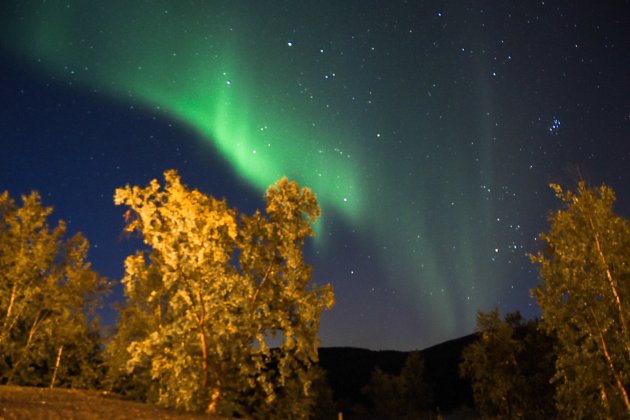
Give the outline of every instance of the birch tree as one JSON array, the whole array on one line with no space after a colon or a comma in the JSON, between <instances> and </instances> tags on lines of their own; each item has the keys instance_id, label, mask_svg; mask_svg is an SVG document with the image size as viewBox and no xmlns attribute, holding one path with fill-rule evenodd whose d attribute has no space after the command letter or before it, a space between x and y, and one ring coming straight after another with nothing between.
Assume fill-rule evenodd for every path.
<instances>
[{"instance_id":1,"label":"birch tree","mask_svg":"<svg viewBox=\"0 0 630 420\"><path fill-rule=\"evenodd\" d=\"M330 286L318 287L310 281L311 271L301 255L305 238L313 235L312 225L320 213L313 192L283 178L265 193L266 212L241 217L222 200L218 200L183 185L176 171L166 171L164 189L155 179L145 188L127 186L116 191L115 202L129 207L130 213L126 231L139 232L149 249L126 258L123 282L127 301L122 313L122 322L109 353L121 361L126 354L129 362L119 371L139 378L147 373L153 384L147 384L147 398L165 406L232 415L236 414L263 418L274 417L299 418L308 416L314 397L312 389L314 365L317 361L317 335L321 311L333 305L333 295ZM280 343L272 350L270 343Z\"/></svg>"},{"instance_id":2,"label":"birch tree","mask_svg":"<svg viewBox=\"0 0 630 420\"><path fill-rule=\"evenodd\" d=\"M558 410L563 416L579 418L630 418L630 401L628 394L630 383L630 342L628 320L630 316L630 227L629 222L613 213L614 193L610 187L587 188L581 181L576 193L565 191L558 185L551 186L564 206L550 216L551 226L549 232L539 235L547 247L531 259L540 266L542 281L533 293L543 313L543 326L558 337L558 356L555 379L557 386L556 399Z\"/></svg>"},{"instance_id":3,"label":"birch tree","mask_svg":"<svg viewBox=\"0 0 630 420\"><path fill-rule=\"evenodd\" d=\"M18 206L6 191L0 197L0 355L0 381L7 384L85 387L95 387L100 377L99 354L100 340L97 323L90 317L108 286L106 280L93 271L86 260L89 244L83 236L78 234L66 239L66 225L62 222L52 229L47 221L53 209L42 206L39 195L34 192L22 198L22 207Z\"/></svg>"}]
</instances>

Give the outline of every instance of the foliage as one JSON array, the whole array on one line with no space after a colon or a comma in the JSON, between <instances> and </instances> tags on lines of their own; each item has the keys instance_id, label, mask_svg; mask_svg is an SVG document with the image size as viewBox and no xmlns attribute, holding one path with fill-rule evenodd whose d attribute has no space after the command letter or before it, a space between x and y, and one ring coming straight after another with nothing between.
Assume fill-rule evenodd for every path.
<instances>
[{"instance_id":1,"label":"foliage","mask_svg":"<svg viewBox=\"0 0 630 420\"><path fill-rule=\"evenodd\" d=\"M176 171L166 171L164 189L155 179L145 188L127 186L116 191L115 203L129 206L131 214L126 230L139 232L151 250L127 257L123 282L127 301L122 311L119 328L108 349L109 363L112 368L110 383L114 385L130 379L138 383L146 398L165 406L247 416L299 418L308 416L314 400L312 385L316 373L313 367L317 360L317 335L321 311L333 305L333 294L330 286L319 287L310 283L311 269L303 260L302 247L306 237L313 235L312 225L320 213L313 192L283 178L265 193L266 216L259 212L238 218L235 210L228 208L227 203L183 186ZM280 343L277 349L270 349L273 343Z\"/></svg>"},{"instance_id":2,"label":"foliage","mask_svg":"<svg viewBox=\"0 0 630 420\"><path fill-rule=\"evenodd\" d=\"M477 313L477 331L480 338L464 349L460 366L460 374L471 379L476 410L482 418L506 418L510 419L527 418L549 418L554 416L553 403L553 390L548 382L553 373L553 362L552 341L539 330L536 321L524 323L519 313L507 314L504 321L500 319L498 308L488 313L481 312Z\"/></svg>"},{"instance_id":3,"label":"foliage","mask_svg":"<svg viewBox=\"0 0 630 420\"><path fill-rule=\"evenodd\" d=\"M558 337L558 358L555 378L557 389L556 401L559 412L565 417L594 418L615 418L630 417L630 401L627 394L630 384L630 338L628 334L630 311L630 223L613 212L614 192L610 187L587 188L581 181L576 192L564 191L557 185L551 185L564 207L551 215L551 229L540 236L546 245L545 249L531 259L540 266L542 282L533 292L543 313L543 326Z\"/></svg>"},{"instance_id":4,"label":"foliage","mask_svg":"<svg viewBox=\"0 0 630 420\"><path fill-rule=\"evenodd\" d=\"M476 409L483 418L521 418L523 413L515 412L521 404L516 399L521 396L514 390L521 386L523 379L518 371L516 355L523 351L522 344L513 337L514 331L513 327L499 318L498 308L489 313L478 312L477 317L477 328L480 338L463 350L460 368L461 375L471 377Z\"/></svg>"},{"instance_id":5,"label":"foliage","mask_svg":"<svg viewBox=\"0 0 630 420\"><path fill-rule=\"evenodd\" d=\"M335 401L333 392L328 382L327 371L319 366L313 366L314 371L312 388L315 398L313 410L311 414L313 419L335 419L338 415L338 409Z\"/></svg>"},{"instance_id":6,"label":"foliage","mask_svg":"<svg viewBox=\"0 0 630 420\"><path fill-rule=\"evenodd\" d=\"M411 352L407 358L404 366L399 375L385 373L377 366L373 372L370 381L365 390L374 405L372 415L379 419L408 419L435 418L434 414L427 409L430 405L432 400L432 388L423 380L424 368L424 362L419 352Z\"/></svg>"},{"instance_id":7,"label":"foliage","mask_svg":"<svg viewBox=\"0 0 630 420\"><path fill-rule=\"evenodd\" d=\"M6 191L0 197L0 356L0 382L10 384L49 386L56 369L55 384L59 386L82 388L95 387L101 375L99 368L100 339L96 322L89 320L101 296L107 289L107 283L92 270L86 259L89 244L79 233L65 240L66 226L62 221L54 228L50 228L46 220L53 210L42 206L39 195L34 192L22 198L22 207L18 207ZM58 367L56 362L59 355Z\"/></svg>"}]
</instances>

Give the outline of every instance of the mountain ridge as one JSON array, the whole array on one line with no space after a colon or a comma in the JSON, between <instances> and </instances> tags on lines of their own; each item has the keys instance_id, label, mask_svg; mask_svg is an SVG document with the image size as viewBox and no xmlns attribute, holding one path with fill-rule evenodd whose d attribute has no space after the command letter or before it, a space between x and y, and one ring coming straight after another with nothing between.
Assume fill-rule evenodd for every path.
<instances>
[{"instance_id":1,"label":"mountain ridge","mask_svg":"<svg viewBox=\"0 0 630 420\"><path fill-rule=\"evenodd\" d=\"M376 367L389 374L399 374L409 354L418 351L424 360L424 380L433 388L433 402L431 408L444 413L452 412L462 407L473 407L472 387L469 380L459 377L459 366L462 350L477 339L476 333L440 343L422 350L409 351L387 350L375 350L353 347L319 347L319 366L327 372L328 383L333 393L333 397L342 411L349 411L356 405L369 406L370 402L363 389L369 382L372 372Z\"/></svg>"}]
</instances>

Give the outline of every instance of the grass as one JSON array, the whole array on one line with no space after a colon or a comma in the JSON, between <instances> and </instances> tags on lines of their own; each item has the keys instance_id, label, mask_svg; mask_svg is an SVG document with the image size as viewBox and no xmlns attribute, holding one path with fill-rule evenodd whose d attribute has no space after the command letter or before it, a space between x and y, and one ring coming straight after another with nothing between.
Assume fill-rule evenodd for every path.
<instances>
[{"instance_id":1,"label":"grass","mask_svg":"<svg viewBox=\"0 0 630 420\"><path fill-rule=\"evenodd\" d=\"M42 419L56 420L77 419L95 420L100 419L207 419L221 420L221 417L213 417L203 414L184 412L159 408L154 406L125 400L116 395L95 391L57 389L11 386L0 386L0 420L19 419L37 420Z\"/></svg>"}]
</instances>

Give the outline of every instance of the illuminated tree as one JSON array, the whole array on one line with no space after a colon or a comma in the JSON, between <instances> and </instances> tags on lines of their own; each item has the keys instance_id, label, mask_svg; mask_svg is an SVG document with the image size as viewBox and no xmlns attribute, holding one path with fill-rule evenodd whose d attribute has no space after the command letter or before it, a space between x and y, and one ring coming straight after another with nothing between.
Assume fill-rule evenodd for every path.
<instances>
[{"instance_id":1,"label":"illuminated tree","mask_svg":"<svg viewBox=\"0 0 630 420\"><path fill-rule=\"evenodd\" d=\"M315 378L314 364L317 360L317 335L321 311L332 306L333 296L331 286L319 287L310 283L311 271L303 260L302 247L306 237L313 235L312 224L320 213L313 193L283 179L266 191L266 216L257 211L253 216L237 216L237 212L220 201L184 186L175 171L166 171L164 189L154 179L147 188L129 187L116 190L115 203L128 205L131 212L126 230L139 232L150 249L127 258L123 282L127 299L118 333L108 351L115 360L130 359L120 372L138 379L150 377L152 384L146 384L147 398L162 405L193 410L263 417L299 418L307 416L313 403L312 383Z\"/></svg>"},{"instance_id":2,"label":"illuminated tree","mask_svg":"<svg viewBox=\"0 0 630 420\"><path fill-rule=\"evenodd\" d=\"M577 418L630 418L630 401L628 395L630 384L630 344L628 320L630 316L630 226L626 220L614 214L612 206L615 200L614 193L610 187L588 188L581 181L575 194L556 185L551 186L565 206L551 215L551 229L540 235L547 247L531 259L540 265L542 282L533 292L543 313L543 326L558 337L558 356L555 379L557 386L556 404L563 416Z\"/></svg>"},{"instance_id":3,"label":"illuminated tree","mask_svg":"<svg viewBox=\"0 0 630 420\"><path fill-rule=\"evenodd\" d=\"M0 378L3 383L27 385L51 386L94 387L100 378L99 361L100 339L95 321L91 322L89 318L107 287L106 281L95 273L86 261L88 246L87 240L79 234L65 240L66 226L62 221L52 230L46 221L53 209L42 206L39 195L34 192L22 198L23 206L19 208L5 191L0 197L0 356Z\"/></svg>"},{"instance_id":4,"label":"illuminated tree","mask_svg":"<svg viewBox=\"0 0 630 420\"><path fill-rule=\"evenodd\" d=\"M555 416L553 408L553 389L548 382L553 374L553 364L552 341L540 331L536 320L524 323L519 312L507 314L504 321L499 316L498 308L488 313L481 312L477 313L477 331L479 338L464 349L460 366L460 374L471 379L475 407L480 416L487 419L498 418L514 419L523 418L551 418Z\"/></svg>"}]
</instances>

